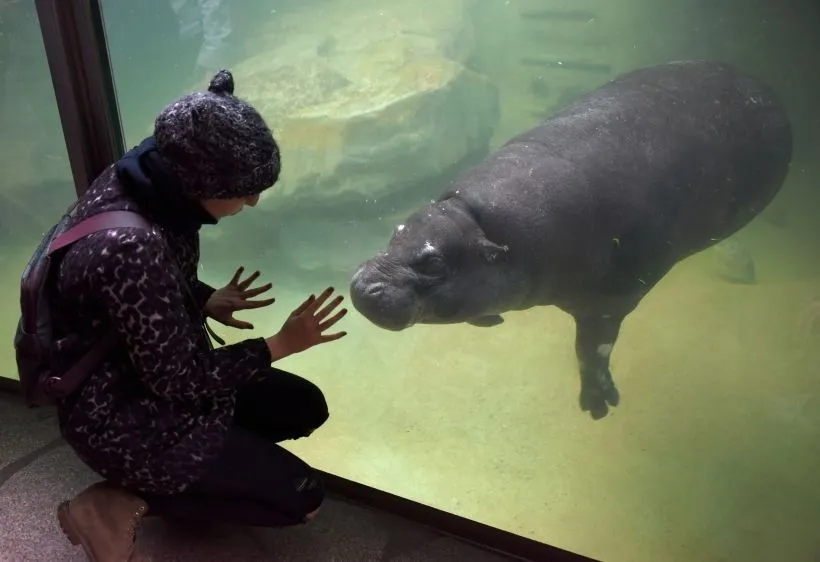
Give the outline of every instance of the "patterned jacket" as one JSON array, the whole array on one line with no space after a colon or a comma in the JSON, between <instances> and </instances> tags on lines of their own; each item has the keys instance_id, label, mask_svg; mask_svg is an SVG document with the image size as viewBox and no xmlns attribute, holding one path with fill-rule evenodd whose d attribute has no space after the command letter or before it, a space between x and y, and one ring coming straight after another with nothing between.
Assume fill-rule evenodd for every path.
<instances>
[{"instance_id":1,"label":"patterned jacket","mask_svg":"<svg viewBox=\"0 0 820 562\"><path fill-rule=\"evenodd\" d=\"M61 434L86 464L108 480L136 491L167 494L181 491L201 477L209 462L218 455L233 414L237 386L256 377L269 376L271 359L264 339L258 338L212 350L197 310L186 304L185 289L178 271L183 273L201 310L213 289L197 279L200 220L191 220L192 212L170 196L173 186L160 184L140 165L151 152L150 141L129 152L120 162L105 170L78 202L76 220L109 210L139 211L157 226L161 237L136 228L123 228L95 233L71 246L60 262L52 299L58 342L58 365L65 369L80 356L105 332L113 330L120 337L120 345L89 377L81 390L58 406Z\"/></svg>"}]
</instances>

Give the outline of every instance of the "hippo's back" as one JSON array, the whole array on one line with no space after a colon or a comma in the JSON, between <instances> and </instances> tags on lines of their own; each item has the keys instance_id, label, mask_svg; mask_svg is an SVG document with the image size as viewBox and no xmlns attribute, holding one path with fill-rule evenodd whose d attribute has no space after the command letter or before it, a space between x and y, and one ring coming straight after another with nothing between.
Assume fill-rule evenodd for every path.
<instances>
[{"instance_id":1,"label":"hippo's back","mask_svg":"<svg viewBox=\"0 0 820 562\"><path fill-rule=\"evenodd\" d=\"M501 151L513 149L516 145L541 146L546 154L572 164L578 175L578 189L583 189L594 202L593 219L597 229L608 232L625 230L647 220L666 229L664 234L682 256L699 250L743 227L775 197L786 175L792 152L792 133L788 117L776 93L766 84L727 64L704 61L685 61L644 68L623 75L567 105L533 129L510 140ZM571 196L572 189L561 189L562 196ZM547 185L545 197L555 196Z\"/></svg>"}]
</instances>

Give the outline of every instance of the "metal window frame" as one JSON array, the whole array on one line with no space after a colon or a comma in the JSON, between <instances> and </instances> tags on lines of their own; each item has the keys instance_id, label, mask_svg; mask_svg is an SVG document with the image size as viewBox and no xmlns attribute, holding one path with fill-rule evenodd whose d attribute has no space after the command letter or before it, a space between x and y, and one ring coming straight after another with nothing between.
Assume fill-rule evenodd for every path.
<instances>
[{"instance_id":1,"label":"metal window frame","mask_svg":"<svg viewBox=\"0 0 820 562\"><path fill-rule=\"evenodd\" d=\"M124 153L124 140L109 56L100 2L96 0L35 0L38 17L73 177L78 197L85 191L100 172Z\"/></svg>"},{"instance_id":2,"label":"metal window frame","mask_svg":"<svg viewBox=\"0 0 820 562\"><path fill-rule=\"evenodd\" d=\"M35 0L39 20L76 190L78 197L85 191L97 175L124 153L124 138L107 44L100 0ZM471 520L322 471L329 492L342 498L396 515L488 549L525 560L536 561L576 562L592 560L576 554ZM20 392L19 381L0 378L0 391Z\"/></svg>"}]
</instances>

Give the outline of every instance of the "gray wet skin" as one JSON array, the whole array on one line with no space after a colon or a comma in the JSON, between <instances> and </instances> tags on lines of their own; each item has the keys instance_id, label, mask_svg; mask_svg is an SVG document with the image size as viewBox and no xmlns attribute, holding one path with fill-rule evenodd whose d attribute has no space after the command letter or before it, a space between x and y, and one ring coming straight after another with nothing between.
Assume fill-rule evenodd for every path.
<instances>
[{"instance_id":1,"label":"gray wet skin","mask_svg":"<svg viewBox=\"0 0 820 562\"><path fill-rule=\"evenodd\" d=\"M350 283L351 300L358 311L375 324L389 330L403 330L415 324L450 324L464 322L486 327L502 323L501 313L553 304L573 316L576 324L576 351L581 379L580 407L598 420L620 401L608 364L624 318L677 262L735 233L765 208L779 190L788 171L792 150L792 129L780 100L768 86L724 64L698 61L665 64L625 74L571 103L531 130L512 139L478 165L461 174L436 201L412 214L394 233L385 251L360 265ZM641 329L674 329L672 317Z\"/></svg>"}]
</instances>

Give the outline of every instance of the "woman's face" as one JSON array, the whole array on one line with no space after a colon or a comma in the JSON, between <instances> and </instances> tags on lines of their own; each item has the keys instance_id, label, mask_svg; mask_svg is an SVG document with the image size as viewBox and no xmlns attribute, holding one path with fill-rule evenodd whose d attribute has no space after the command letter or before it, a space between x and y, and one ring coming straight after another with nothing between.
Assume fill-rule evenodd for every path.
<instances>
[{"instance_id":1,"label":"woman's face","mask_svg":"<svg viewBox=\"0 0 820 562\"><path fill-rule=\"evenodd\" d=\"M259 194L254 195L227 199L201 199L202 207L217 220L229 216L235 215L241 211L245 206L255 207L259 200Z\"/></svg>"}]
</instances>

